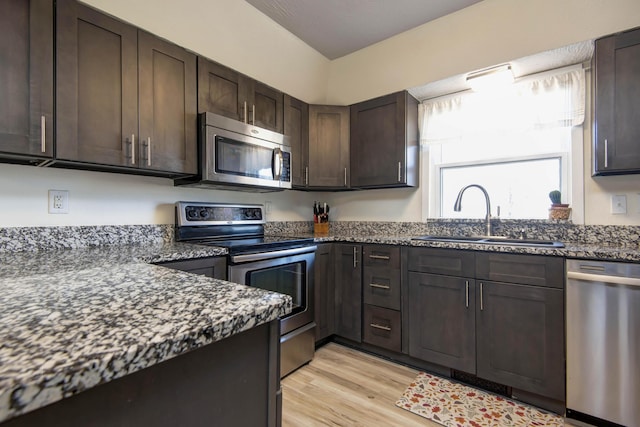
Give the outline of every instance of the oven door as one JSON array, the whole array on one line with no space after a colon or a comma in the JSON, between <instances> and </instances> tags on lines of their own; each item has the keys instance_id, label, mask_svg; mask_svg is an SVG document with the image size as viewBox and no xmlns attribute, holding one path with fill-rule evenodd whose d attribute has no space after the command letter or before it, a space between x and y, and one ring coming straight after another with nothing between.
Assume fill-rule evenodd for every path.
<instances>
[{"instance_id":1,"label":"oven door","mask_svg":"<svg viewBox=\"0 0 640 427\"><path fill-rule=\"evenodd\" d=\"M306 246L306 247L251 254L244 254L231 256L228 268L228 280L237 283L289 295L293 301L293 309L291 313L281 319L281 334L284 335L296 329L311 323L314 319L313 304L313 268L316 246Z\"/></svg>"}]
</instances>

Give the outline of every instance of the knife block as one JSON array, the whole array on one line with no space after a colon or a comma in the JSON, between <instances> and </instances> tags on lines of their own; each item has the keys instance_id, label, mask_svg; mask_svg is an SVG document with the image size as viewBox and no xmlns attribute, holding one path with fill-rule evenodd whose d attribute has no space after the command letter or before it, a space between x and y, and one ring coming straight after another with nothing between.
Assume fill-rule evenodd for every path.
<instances>
[{"instance_id":1,"label":"knife block","mask_svg":"<svg viewBox=\"0 0 640 427\"><path fill-rule=\"evenodd\" d=\"M329 232L329 224L330 223L327 222L323 223L314 223L314 236L328 236Z\"/></svg>"}]
</instances>

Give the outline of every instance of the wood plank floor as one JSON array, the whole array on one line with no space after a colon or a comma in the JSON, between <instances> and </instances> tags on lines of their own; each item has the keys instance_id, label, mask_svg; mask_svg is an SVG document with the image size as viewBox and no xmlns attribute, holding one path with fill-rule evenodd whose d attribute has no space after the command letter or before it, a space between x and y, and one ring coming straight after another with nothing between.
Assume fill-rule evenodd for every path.
<instances>
[{"instance_id":1,"label":"wood plank floor","mask_svg":"<svg viewBox=\"0 0 640 427\"><path fill-rule=\"evenodd\" d=\"M395 406L396 401L416 376L418 371L330 342L316 351L314 359L307 365L294 372L282 380L283 398L283 427L332 426L365 426L369 427L386 426L410 426L443 427L438 424ZM588 425L571 420L565 423L566 427Z\"/></svg>"},{"instance_id":2,"label":"wood plank floor","mask_svg":"<svg viewBox=\"0 0 640 427\"><path fill-rule=\"evenodd\" d=\"M314 358L311 363L282 379L283 399L283 427L314 426L414 426L443 427L437 424L395 406L395 402L402 394L408 385L416 376L418 371L333 343L329 343L317 350Z\"/></svg>"}]
</instances>

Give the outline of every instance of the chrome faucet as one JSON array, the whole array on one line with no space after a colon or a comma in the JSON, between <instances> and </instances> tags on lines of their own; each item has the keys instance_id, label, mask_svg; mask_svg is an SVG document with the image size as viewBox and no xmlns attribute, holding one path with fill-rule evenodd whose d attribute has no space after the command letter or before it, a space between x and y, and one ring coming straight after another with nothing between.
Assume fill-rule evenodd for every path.
<instances>
[{"instance_id":1,"label":"chrome faucet","mask_svg":"<svg viewBox=\"0 0 640 427\"><path fill-rule=\"evenodd\" d=\"M454 205L454 211L459 212L461 211L461 202L463 193L470 187L475 187L481 190L484 194L486 202L486 235L490 237L492 233L491 228L491 209L489 196L485 188L477 184L470 184L461 189L458 195Z\"/></svg>"}]
</instances>

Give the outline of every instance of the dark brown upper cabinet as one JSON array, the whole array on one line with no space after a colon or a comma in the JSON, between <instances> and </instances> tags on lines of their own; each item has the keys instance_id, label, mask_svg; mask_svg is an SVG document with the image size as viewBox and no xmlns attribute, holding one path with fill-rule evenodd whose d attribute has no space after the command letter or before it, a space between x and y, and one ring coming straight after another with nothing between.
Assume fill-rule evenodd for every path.
<instances>
[{"instance_id":1,"label":"dark brown upper cabinet","mask_svg":"<svg viewBox=\"0 0 640 427\"><path fill-rule=\"evenodd\" d=\"M309 143L307 163L305 164L304 175L306 179L306 187L310 189L349 189L349 106L309 105Z\"/></svg>"},{"instance_id":2,"label":"dark brown upper cabinet","mask_svg":"<svg viewBox=\"0 0 640 427\"><path fill-rule=\"evenodd\" d=\"M157 170L190 174L197 172L197 103L196 56L182 48L140 30L138 36L139 131L141 146L141 167Z\"/></svg>"},{"instance_id":3,"label":"dark brown upper cabinet","mask_svg":"<svg viewBox=\"0 0 640 427\"><path fill-rule=\"evenodd\" d=\"M0 44L0 157L33 160L52 158L53 152L53 0L3 0L0 4L0 27L2 31Z\"/></svg>"},{"instance_id":4,"label":"dark brown upper cabinet","mask_svg":"<svg viewBox=\"0 0 640 427\"><path fill-rule=\"evenodd\" d=\"M640 107L640 28L596 40L594 61L595 65L593 156L593 175L626 174L640 173L640 120L638 120L638 111Z\"/></svg>"},{"instance_id":5,"label":"dark brown upper cabinet","mask_svg":"<svg viewBox=\"0 0 640 427\"><path fill-rule=\"evenodd\" d=\"M403 91L355 104L351 106L351 136L350 140L351 178L350 183L352 188L378 188L409 187L418 185L419 154L417 116L417 101L407 91Z\"/></svg>"},{"instance_id":6,"label":"dark brown upper cabinet","mask_svg":"<svg viewBox=\"0 0 640 427\"><path fill-rule=\"evenodd\" d=\"M196 57L183 49L72 0L57 0L56 67L57 78L56 119L56 158L63 161L80 162L89 168L109 169L113 167L130 172L164 175L181 175L197 173Z\"/></svg>"},{"instance_id":7,"label":"dark brown upper cabinet","mask_svg":"<svg viewBox=\"0 0 640 427\"><path fill-rule=\"evenodd\" d=\"M280 133L284 132L284 97L283 93L220 64L214 62L202 57L198 57L198 113L211 112Z\"/></svg>"},{"instance_id":8,"label":"dark brown upper cabinet","mask_svg":"<svg viewBox=\"0 0 640 427\"><path fill-rule=\"evenodd\" d=\"M309 132L309 105L286 94L284 96L284 134L289 137L289 141L291 146L291 172L292 186L295 188L304 187L308 184L308 180Z\"/></svg>"}]
</instances>

